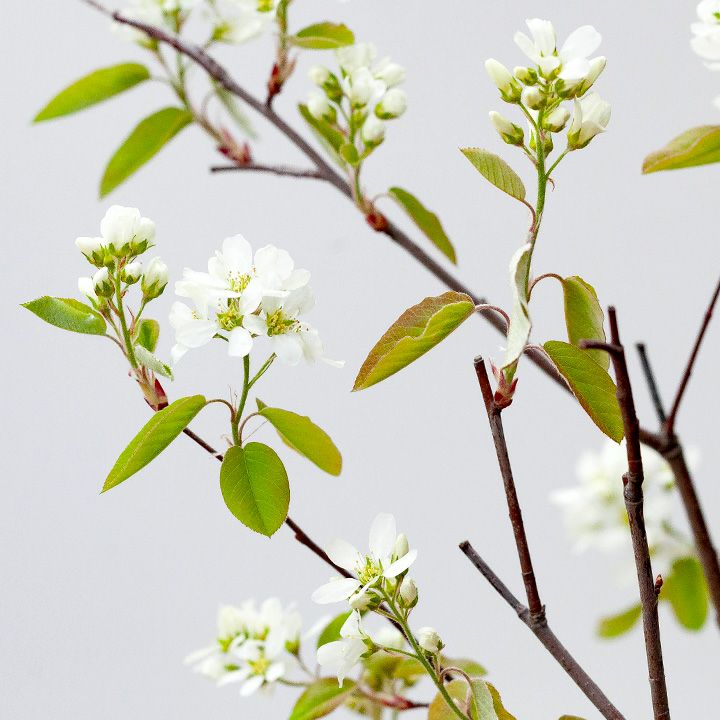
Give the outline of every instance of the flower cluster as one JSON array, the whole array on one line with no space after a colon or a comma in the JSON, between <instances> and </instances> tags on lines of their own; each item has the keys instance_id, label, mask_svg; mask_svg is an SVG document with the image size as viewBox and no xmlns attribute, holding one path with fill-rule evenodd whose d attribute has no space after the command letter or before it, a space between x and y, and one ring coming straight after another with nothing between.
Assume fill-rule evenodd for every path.
<instances>
[{"instance_id":1,"label":"flower cluster","mask_svg":"<svg viewBox=\"0 0 720 720\"><path fill-rule=\"evenodd\" d=\"M197 672L216 681L218 685L241 683L240 694L244 696L250 695L262 687L267 688L284 678L296 668L300 651L302 620L300 615L293 607L283 608L278 598L269 598L258 609L252 600L239 607L225 606L219 609L217 621L217 638L213 644L189 655L185 660Z\"/></svg>"},{"instance_id":2,"label":"flower cluster","mask_svg":"<svg viewBox=\"0 0 720 720\"><path fill-rule=\"evenodd\" d=\"M131 285L140 282L145 303L160 296L166 287L168 280L167 266L157 257L149 260L143 273L142 263L136 258L152 247L155 234L155 224L149 219L142 217L138 209L112 205L101 222L99 237L79 237L74 243L91 264L98 268L92 277L81 277L78 281L79 290L88 298L96 309L103 309L119 288L122 293Z\"/></svg>"},{"instance_id":3,"label":"flower cluster","mask_svg":"<svg viewBox=\"0 0 720 720\"><path fill-rule=\"evenodd\" d=\"M335 50L340 70L339 76L323 66L313 66L310 71L310 77L318 89L311 94L307 103L310 113L319 120L324 120L347 137L348 144L355 148L359 160L365 159L385 138L385 121L397 118L405 112L407 105L406 93L398 87L405 79L405 69L387 58L376 63L376 48L371 44L360 43Z\"/></svg>"},{"instance_id":4,"label":"flower cluster","mask_svg":"<svg viewBox=\"0 0 720 720\"><path fill-rule=\"evenodd\" d=\"M251 352L255 339L262 336L269 339L272 353L285 363L295 365L303 358L311 362L319 358L336 365L340 364L323 358L323 347L316 330L299 318L314 306L314 295L309 284L310 274L307 270L295 268L294 262L287 252L270 245L260 248L253 254L251 245L240 235L225 239L221 250L209 259L207 273L185 269L183 279L175 284L176 295L192 300L193 307L177 301L172 305L170 319L176 335L176 343L172 350L172 358L175 363L190 349L200 347L218 337L227 341L229 355L244 357Z\"/></svg>"},{"instance_id":5,"label":"flower cluster","mask_svg":"<svg viewBox=\"0 0 720 720\"><path fill-rule=\"evenodd\" d=\"M623 550L627 558L631 556L628 522L623 493L622 474L627 471L627 460L624 446L608 441L600 453L588 452L582 455L578 463L577 472L580 481L578 486L553 492L552 500L563 508L566 527L574 541L576 551L581 552L592 547L605 552ZM649 546L654 560L665 571L675 559L692 554L692 545L673 526L674 477L670 468L663 458L653 450L643 447L644 483L644 514Z\"/></svg>"},{"instance_id":6,"label":"flower cluster","mask_svg":"<svg viewBox=\"0 0 720 720\"><path fill-rule=\"evenodd\" d=\"M555 28L550 21L535 18L527 20L531 38L519 31L515 36L515 42L531 62L531 66L518 66L511 72L495 59L487 59L485 66L488 74L499 90L502 99L507 103L519 105L530 121L528 146L533 150L539 141L538 132L542 133L546 154L552 150L552 134L562 132L572 117L567 135L568 151L583 148L598 134L606 130L610 117L610 106L598 94L588 92L605 68L606 58L601 56L590 58L601 43L601 36L591 25L583 26L574 31L558 49ZM490 112L491 121L505 142L512 145L525 146L525 135L522 128L496 112ZM565 101L574 101L573 113L564 105Z\"/></svg>"},{"instance_id":7,"label":"flower cluster","mask_svg":"<svg viewBox=\"0 0 720 720\"><path fill-rule=\"evenodd\" d=\"M707 69L720 71L720 0L702 0L697 7L698 21L691 25L693 36L691 42L692 50L704 60ZM715 104L720 109L720 97L716 97Z\"/></svg>"}]
</instances>

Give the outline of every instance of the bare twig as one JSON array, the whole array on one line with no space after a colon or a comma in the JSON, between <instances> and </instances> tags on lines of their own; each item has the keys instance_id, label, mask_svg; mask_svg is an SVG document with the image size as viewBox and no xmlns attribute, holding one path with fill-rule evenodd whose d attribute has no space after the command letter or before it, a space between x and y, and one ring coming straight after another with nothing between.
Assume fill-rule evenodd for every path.
<instances>
[{"instance_id":1,"label":"bare twig","mask_svg":"<svg viewBox=\"0 0 720 720\"><path fill-rule=\"evenodd\" d=\"M666 415L655 376L647 354L645 343L637 343L636 348L640 357L641 363L653 404L659 421L662 426L666 421Z\"/></svg>"},{"instance_id":2,"label":"bare twig","mask_svg":"<svg viewBox=\"0 0 720 720\"><path fill-rule=\"evenodd\" d=\"M501 416L502 410L495 402L483 358L478 356L474 362L476 372L486 409L505 491L509 514L514 536L531 618L535 621L542 621L544 614L544 607L541 601L534 572L520 505L515 485Z\"/></svg>"},{"instance_id":3,"label":"bare twig","mask_svg":"<svg viewBox=\"0 0 720 720\"><path fill-rule=\"evenodd\" d=\"M251 162L241 164L214 166L209 169L213 173L232 172L241 171L266 173L290 177L326 180L325 176L317 170L288 167L289 166L269 165Z\"/></svg>"},{"instance_id":4,"label":"bare twig","mask_svg":"<svg viewBox=\"0 0 720 720\"><path fill-rule=\"evenodd\" d=\"M520 619L533 633L606 720L624 720L623 716L561 642L550 628L545 617L534 619L528 608L520 602L479 555L467 540L459 545L462 551L504 600L516 613Z\"/></svg>"},{"instance_id":5,"label":"bare twig","mask_svg":"<svg viewBox=\"0 0 720 720\"><path fill-rule=\"evenodd\" d=\"M628 471L623 477L625 503L629 522L641 601L646 652L653 709L655 720L669 720L670 718L658 616L658 588L653 574L644 520L642 483L644 478L638 422L624 350L621 343L615 309L610 306L608 313L611 335L611 343L585 342L584 347L605 350L611 357L616 375L617 397L623 418L628 464Z\"/></svg>"}]
</instances>

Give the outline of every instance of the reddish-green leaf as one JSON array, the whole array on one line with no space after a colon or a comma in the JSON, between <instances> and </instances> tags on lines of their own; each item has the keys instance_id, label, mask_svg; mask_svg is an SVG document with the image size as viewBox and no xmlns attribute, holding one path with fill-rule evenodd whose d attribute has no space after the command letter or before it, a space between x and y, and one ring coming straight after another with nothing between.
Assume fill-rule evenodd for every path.
<instances>
[{"instance_id":1,"label":"reddish-green leaf","mask_svg":"<svg viewBox=\"0 0 720 720\"><path fill-rule=\"evenodd\" d=\"M720 125L708 125L693 128L686 131L672 140L664 147L652 153L645 158L642 170L644 174L665 170L678 169L720 162Z\"/></svg>"}]
</instances>

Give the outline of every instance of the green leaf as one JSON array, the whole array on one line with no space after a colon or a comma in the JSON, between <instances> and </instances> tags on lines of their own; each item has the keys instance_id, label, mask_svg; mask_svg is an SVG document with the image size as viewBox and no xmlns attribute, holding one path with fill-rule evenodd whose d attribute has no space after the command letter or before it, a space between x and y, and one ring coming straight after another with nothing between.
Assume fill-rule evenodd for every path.
<instances>
[{"instance_id":1,"label":"green leaf","mask_svg":"<svg viewBox=\"0 0 720 720\"><path fill-rule=\"evenodd\" d=\"M353 32L344 24L337 24L330 22L321 22L304 28L289 38L290 42L296 47L319 50L334 49L354 44L355 40Z\"/></svg>"},{"instance_id":2,"label":"green leaf","mask_svg":"<svg viewBox=\"0 0 720 720\"><path fill-rule=\"evenodd\" d=\"M346 169L346 163L340 152L340 148L347 143L347 139L345 135L326 121L315 117L310 112L307 106L299 103L298 107L301 115L327 152L336 163L342 168Z\"/></svg>"},{"instance_id":3,"label":"green leaf","mask_svg":"<svg viewBox=\"0 0 720 720\"><path fill-rule=\"evenodd\" d=\"M106 492L123 482L148 464L171 444L205 406L206 400L201 394L178 399L162 410L154 414L121 454L108 476L103 486L102 492Z\"/></svg>"},{"instance_id":4,"label":"green leaf","mask_svg":"<svg viewBox=\"0 0 720 720\"><path fill-rule=\"evenodd\" d=\"M273 449L263 444L252 442L243 447L233 446L226 453L221 467L220 484L223 497L228 508L243 524L252 530L269 537L273 535L283 524L287 516L290 498L290 492L287 474L284 465Z\"/></svg>"},{"instance_id":5,"label":"green leaf","mask_svg":"<svg viewBox=\"0 0 720 720\"><path fill-rule=\"evenodd\" d=\"M576 346L584 339L605 342L606 338L604 330L604 315L593 287L578 276L573 276L562 279L564 299L564 309L569 341ZM601 350L587 350L589 354L597 364L608 370L610 361L609 354Z\"/></svg>"},{"instance_id":6,"label":"green leaf","mask_svg":"<svg viewBox=\"0 0 720 720\"><path fill-rule=\"evenodd\" d=\"M438 693L430 704L427 717L427 720L457 720L457 716L447 704L442 695ZM468 689L467 683L463 680L454 680L446 685L446 689L451 698L457 701L460 706L464 706ZM478 720L474 717L473 720Z\"/></svg>"},{"instance_id":7,"label":"green leaf","mask_svg":"<svg viewBox=\"0 0 720 720\"><path fill-rule=\"evenodd\" d=\"M348 611L337 616L330 621L321 632L317 641L317 648L330 642L341 640L340 631L342 627L352 613L352 611Z\"/></svg>"},{"instance_id":8,"label":"green leaf","mask_svg":"<svg viewBox=\"0 0 720 720\"><path fill-rule=\"evenodd\" d=\"M496 714L499 720L516 720L515 716L505 709L500 695L496 688L492 684L488 683L487 686L492 696L494 708Z\"/></svg>"},{"instance_id":9,"label":"green leaf","mask_svg":"<svg viewBox=\"0 0 720 720\"><path fill-rule=\"evenodd\" d=\"M459 149L480 173L490 182L504 192L521 201L525 199L526 191L522 181L515 171L500 157L481 148L468 148Z\"/></svg>"},{"instance_id":10,"label":"green leaf","mask_svg":"<svg viewBox=\"0 0 720 720\"><path fill-rule=\"evenodd\" d=\"M477 720L498 720L498 716L495 709L495 701L488 684L481 679L477 678L471 678L472 698L471 716Z\"/></svg>"},{"instance_id":11,"label":"green leaf","mask_svg":"<svg viewBox=\"0 0 720 720\"><path fill-rule=\"evenodd\" d=\"M347 679L343 682L343 686L339 687L336 678L324 678L315 682L306 689L297 701L288 720L312 720L326 716L342 705L348 698L355 688L355 683Z\"/></svg>"},{"instance_id":12,"label":"green leaf","mask_svg":"<svg viewBox=\"0 0 720 720\"><path fill-rule=\"evenodd\" d=\"M467 294L451 291L436 297L429 297L404 312L390 327L372 349L361 367L354 384L353 391L365 389L391 376L416 360L443 340L475 312L475 304Z\"/></svg>"},{"instance_id":13,"label":"green leaf","mask_svg":"<svg viewBox=\"0 0 720 720\"><path fill-rule=\"evenodd\" d=\"M578 716L572 715L564 715L559 718L559 720L584 720L584 719Z\"/></svg>"},{"instance_id":14,"label":"green leaf","mask_svg":"<svg viewBox=\"0 0 720 720\"><path fill-rule=\"evenodd\" d=\"M152 353L156 350L160 332L160 327L158 321L151 319L142 319L138 324L135 333L135 339L136 343Z\"/></svg>"},{"instance_id":15,"label":"green leaf","mask_svg":"<svg viewBox=\"0 0 720 720\"><path fill-rule=\"evenodd\" d=\"M678 169L720 162L720 125L708 125L693 128L686 131L669 142L665 147L648 155L643 162L642 173L647 174L664 170Z\"/></svg>"},{"instance_id":16,"label":"green leaf","mask_svg":"<svg viewBox=\"0 0 720 720\"><path fill-rule=\"evenodd\" d=\"M630 631L637 623L641 616L642 610L641 605L638 604L616 615L607 617L600 620L598 624L596 632L599 637L608 639L620 636Z\"/></svg>"},{"instance_id":17,"label":"green leaf","mask_svg":"<svg viewBox=\"0 0 720 720\"><path fill-rule=\"evenodd\" d=\"M292 448L315 464L324 471L335 476L340 474L342 467L342 456L330 437L318 426L311 421L309 417L300 415L293 412L276 408L263 407L259 410L259 414L267 419L278 432L282 439Z\"/></svg>"},{"instance_id":18,"label":"green leaf","mask_svg":"<svg viewBox=\"0 0 720 720\"><path fill-rule=\"evenodd\" d=\"M455 249L445 232L437 215L425 207L414 195L399 187L390 187L388 193L406 212L424 234L452 263L456 264L457 260Z\"/></svg>"},{"instance_id":19,"label":"green leaf","mask_svg":"<svg viewBox=\"0 0 720 720\"><path fill-rule=\"evenodd\" d=\"M660 599L669 602L679 623L686 629L696 631L703 627L707 618L708 610L708 590L701 566L697 558L691 556L676 560L673 564L672 568L661 589Z\"/></svg>"},{"instance_id":20,"label":"green leaf","mask_svg":"<svg viewBox=\"0 0 720 720\"><path fill-rule=\"evenodd\" d=\"M143 65L135 63L124 63L114 66L100 69L80 79L62 91L49 102L47 106L33 119L36 123L56 118L74 113L101 102L121 93L149 79L151 72Z\"/></svg>"},{"instance_id":21,"label":"green leaf","mask_svg":"<svg viewBox=\"0 0 720 720\"><path fill-rule=\"evenodd\" d=\"M463 658L448 658L444 656L441 658L443 667L455 667L461 669L468 675L472 677L479 677L487 674L487 669L482 665L474 660Z\"/></svg>"},{"instance_id":22,"label":"green leaf","mask_svg":"<svg viewBox=\"0 0 720 720\"><path fill-rule=\"evenodd\" d=\"M45 296L21 305L48 323L57 327L74 332L95 335L106 335L106 322L99 313L89 306L72 298L59 298Z\"/></svg>"},{"instance_id":23,"label":"green leaf","mask_svg":"<svg viewBox=\"0 0 720 720\"><path fill-rule=\"evenodd\" d=\"M395 667L392 674L394 678L402 680L406 684L410 685L414 684L426 676L426 670L418 659L406 657L401 659L399 663Z\"/></svg>"},{"instance_id":24,"label":"green leaf","mask_svg":"<svg viewBox=\"0 0 720 720\"><path fill-rule=\"evenodd\" d=\"M136 359L141 365L157 374L168 378L173 379L173 373L171 368L143 346L138 344L134 348Z\"/></svg>"},{"instance_id":25,"label":"green leaf","mask_svg":"<svg viewBox=\"0 0 720 720\"><path fill-rule=\"evenodd\" d=\"M528 280L532 251L532 245L526 244L515 252L510 262L510 277L513 294L513 306L510 316L510 321L507 338L507 347L503 367L507 368L515 365L526 347L529 337L532 325L529 313Z\"/></svg>"},{"instance_id":26,"label":"green leaf","mask_svg":"<svg viewBox=\"0 0 720 720\"><path fill-rule=\"evenodd\" d=\"M357 149L352 143L346 142L340 147L339 151L340 155L344 161L354 166L358 164L360 159Z\"/></svg>"},{"instance_id":27,"label":"green leaf","mask_svg":"<svg viewBox=\"0 0 720 720\"><path fill-rule=\"evenodd\" d=\"M560 373L565 379L583 408L600 430L610 438L619 443L624 436L624 431L621 412L616 396L616 387L608 372L594 361L587 351L561 341L549 341L544 344L544 348Z\"/></svg>"},{"instance_id":28,"label":"green leaf","mask_svg":"<svg viewBox=\"0 0 720 720\"><path fill-rule=\"evenodd\" d=\"M100 187L100 196L105 197L126 180L151 159L186 126L193 122L193 116L183 108L167 107L149 116L140 122L111 158L106 168Z\"/></svg>"}]
</instances>

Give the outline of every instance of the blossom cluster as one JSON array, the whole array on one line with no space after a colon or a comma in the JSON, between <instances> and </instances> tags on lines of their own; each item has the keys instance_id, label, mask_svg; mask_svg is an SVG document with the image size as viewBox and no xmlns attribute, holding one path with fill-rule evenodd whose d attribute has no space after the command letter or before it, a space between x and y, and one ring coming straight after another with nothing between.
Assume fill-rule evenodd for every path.
<instances>
[{"instance_id":1,"label":"blossom cluster","mask_svg":"<svg viewBox=\"0 0 720 720\"><path fill-rule=\"evenodd\" d=\"M310 69L310 78L318 88L310 95L307 103L309 111L314 117L325 121L347 135L348 142L356 147L360 159L366 156L383 141L385 134L385 122L400 117L407 109L407 97L404 91L398 87L405 79L405 69L387 57L376 63L376 49L372 44L358 43L354 45L337 49L336 56L340 70L339 76L324 66L316 65Z\"/></svg>"},{"instance_id":2,"label":"blossom cluster","mask_svg":"<svg viewBox=\"0 0 720 720\"><path fill-rule=\"evenodd\" d=\"M190 349L205 345L217 337L227 341L230 356L245 357L250 353L256 338L264 337L269 340L272 353L288 365L296 365L303 357L308 361L320 359L335 365L342 364L323 358L323 347L317 331L300 318L314 306L314 295L310 284L310 272L297 268L288 252L267 244L254 253L248 241L239 234L224 240L222 248L209 259L207 273L185 268L182 279L175 284L176 295L191 300L192 307L177 301L171 307L170 320L177 341L171 352L175 363Z\"/></svg>"},{"instance_id":3,"label":"blossom cluster","mask_svg":"<svg viewBox=\"0 0 720 720\"><path fill-rule=\"evenodd\" d=\"M535 18L526 20L531 37L521 32L516 33L514 40L532 64L515 67L512 72L495 59L487 59L485 66L488 74L499 90L502 99L507 103L519 105L530 121L528 146L533 150L538 142L537 130L551 134L543 137L546 153L552 149L552 133L562 132L570 122L567 134L568 150L582 149L598 134L606 130L610 117L610 106L596 92L588 92L605 68L606 58L602 56L591 57L600 45L602 36L590 25L583 26L574 31L559 48L554 27L550 21ZM525 134L522 128L496 112L490 112L491 121L506 143L521 146L525 146ZM564 105L564 101L572 101L574 105L573 113Z\"/></svg>"},{"instance_id":4,"label":"blossom cluster","mask_svg":"<svg viewBox=\"0 0 720 720\"><path fill-rule=\"evenodd\" d=\"M697 7L698 20L691 25L692 36L691 45L695 53L703 59L707 68L716 71L720 71L720 0L701 0ZM715 105L720 109L720 96L715 99Z\"/></svg>"}]
</instances>

